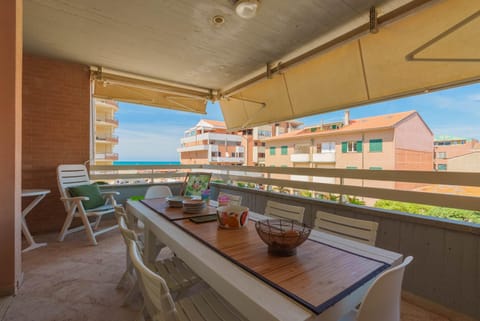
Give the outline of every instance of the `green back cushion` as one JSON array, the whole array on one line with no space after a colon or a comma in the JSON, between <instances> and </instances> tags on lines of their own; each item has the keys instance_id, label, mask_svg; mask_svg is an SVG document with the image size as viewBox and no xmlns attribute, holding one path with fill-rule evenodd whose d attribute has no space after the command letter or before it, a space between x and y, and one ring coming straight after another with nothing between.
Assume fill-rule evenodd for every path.
<instances>
[{"instance_id":1,"label":"green back cushion","mask_svg":"<svg viewBox=\"0 0 480 321\"><path fill-rule=\"evenodd\" d=\"M105 201L100 192L99 186L95 183L94 184L82 185L71 187L69 188L69 192L72 197L81 196L85 196L90 198L87 201L83 200L82 203L86 210L92 209L104 205Z\"/></svg>"}]
</instances>

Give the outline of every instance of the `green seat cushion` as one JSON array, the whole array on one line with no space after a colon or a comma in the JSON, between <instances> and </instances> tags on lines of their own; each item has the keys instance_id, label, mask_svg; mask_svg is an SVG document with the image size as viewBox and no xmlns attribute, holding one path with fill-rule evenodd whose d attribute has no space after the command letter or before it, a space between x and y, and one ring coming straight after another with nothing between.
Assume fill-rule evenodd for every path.
<instances>
[{"instance_id":1,"label":"green seat cushion","mask_svg":"<svg viewBox=\"0 0 480 321\"><path fill-rule=\"evenodd\" d=\"M85 209L87 210L102 206L105 204L105 201L101 194L100 190L97 184L93 182L93 184L75 186L69 188L69 192L72 197L83 196L89 197L89 200L83 200L82 203Z\"/></svg>"}]
</instances>

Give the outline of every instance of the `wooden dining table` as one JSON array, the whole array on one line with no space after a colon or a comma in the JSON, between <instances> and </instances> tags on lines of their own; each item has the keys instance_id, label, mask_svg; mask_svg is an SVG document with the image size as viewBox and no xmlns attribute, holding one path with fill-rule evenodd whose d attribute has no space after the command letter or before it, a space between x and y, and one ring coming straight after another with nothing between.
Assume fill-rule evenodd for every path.
<instances>
[{"instance_id":1,"label":"wooden dining table","mask_svg":"<svg viewBox=\"0 0 480 321\"><path fill-rule=\"evenodd\" d=\"M243 228L236 230L220 229L215 221L198 224L191 221L192 217L210 216L216 209L208 205L202 213L191 214L183 213L182 209L169 208L164 198L144 201L127 201L127 212L142 221L145 226L145 259L147 264L153 264L157 239L165 244L215 290L232 304L249 320L336 320L357 306L370 285L381 272L401 262L403 255L313 230L307 241L297 248L296 255L288 257L279 257L268 254L267 245L259 238L254 225L255 221L268 218L261 214L250 212L250 222Z\"/></svg>"}]
</instances>

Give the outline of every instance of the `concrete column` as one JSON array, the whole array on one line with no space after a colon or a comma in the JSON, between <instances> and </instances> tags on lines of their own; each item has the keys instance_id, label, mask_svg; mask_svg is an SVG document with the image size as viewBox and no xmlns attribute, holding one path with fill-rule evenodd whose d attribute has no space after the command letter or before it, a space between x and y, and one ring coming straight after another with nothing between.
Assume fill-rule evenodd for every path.
<instances>
[{"instance_id":1,"label":"concrete column","mask_svg":"<svg viewBox=\"0 0 480 321\"><path fill-rule=\"evenodd\" d=\"M19 285L21 277L21 238L20 234L21 206L21 155L22 81L22 0L6 0L0 2L0 108L2 117L0 117L0 229L0 296L14 294Z\"/></svg>"}]
</instances>

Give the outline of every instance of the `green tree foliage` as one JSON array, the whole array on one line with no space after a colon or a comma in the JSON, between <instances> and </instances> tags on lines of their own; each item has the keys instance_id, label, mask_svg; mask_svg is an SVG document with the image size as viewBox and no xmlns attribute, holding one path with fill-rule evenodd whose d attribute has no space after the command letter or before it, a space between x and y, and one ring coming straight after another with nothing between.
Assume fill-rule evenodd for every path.
<instances>
[{"instance_id":1,"label":"green tree foliage","mask_svg":"<svg viewBox=\"0 0 480 321\"><path fill-rule=\"evenodd\" d=\"M476 211L457 209L438 207L427 205L394 201L384 200L378 200L374 206L380 208L415 214L443 218L468 222L480 224L480 211Z\"/></svg>"}]
</instances>

